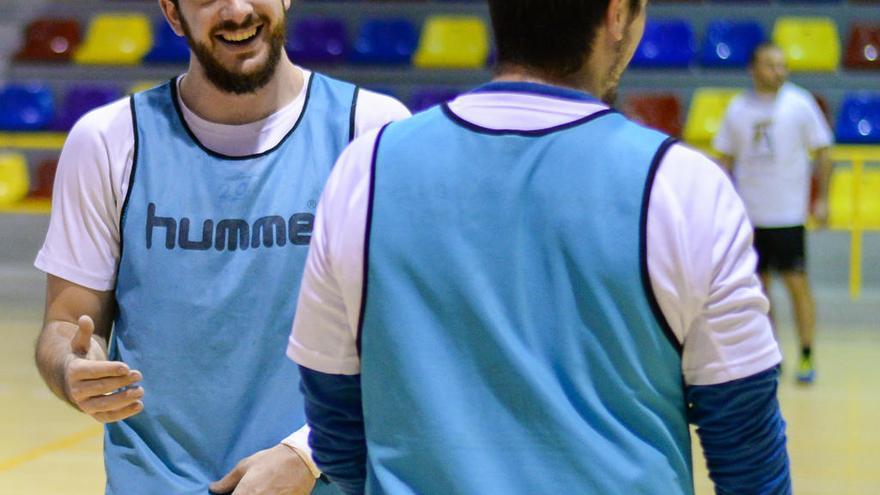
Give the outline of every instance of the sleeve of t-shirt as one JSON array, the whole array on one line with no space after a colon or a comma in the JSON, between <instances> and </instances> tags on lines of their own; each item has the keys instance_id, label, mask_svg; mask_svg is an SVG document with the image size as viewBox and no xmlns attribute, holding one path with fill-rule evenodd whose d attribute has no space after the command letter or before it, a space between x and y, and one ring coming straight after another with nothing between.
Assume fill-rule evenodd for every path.
<instances>
[{"instance_id":1,"label":"sleeve of t-shirt","mask_svg":"<svg viewBox=\"0 0 880 495\"><path fill-rule=\"evenodd\" d=\"M755 272L757 257L752 245L753 231L742 203L726 175L712 161L695 151L677 144L671 148L660 164L650 196L647 223L648 269L651 283L662 312L683 347L682 366L686 385L714 385L750 376L779 364L781 356L768 319L769 303L764 295Z\"/></svg>"},{"instance_id":2,"label":"sleeve of t-shirt","mask_svg":"<svg viewBox=\"0 0 880 495\"><path fill-rule=\"evenodd\" d=\"M393 97L367 90L360 89L358 95L355 112L355 127L354 138L359 137L388 123L404 119L412 115L408 109L399 101Z\"/></svg>"},{"instance_id":3,"label":"sleeve of t-shirt","mask_svg":"<svg viewBox=\"0 0 880 495\"><path fill-rule=\"evenodd\" d=\"M814 150L827 147L832 145L834 141L834 137L829 125L821 109L815 99L811 95L807 94L805 98L807 104L806 129L806 139L807 145L810 150Z\"/></svg>"},{"instance_id":4,"label":"sleeve of t-shirt","mask_svg":"<svg viewBox=\"0 0 880 495\"><path fill-rule=\"evenodd\" d=\"M71 130L61 152L56 173L49 227L45 241L36 258L35 266L44 272L92 289L102 291L111 290L115 285L117 262L119 255L119 216L125 183L128 179L124 172L130 169L134 144L133 130L129 102L127 98L92 111L79 120Z\"/></svg>"},{"instance_id":5,"label":"sleeve of t-shirt","mask_svg":"<svg viewBox=\"0 0 880 495\"><path fill-rule=\"evenodd\" d=\"M725 155L732 156L736 156L736 148L733 134L734 130L732 112L733 103L727 108L718 131L713 138L712 145L715 150Z\"/></svg>"},{"instance_id":6,"label":"sleeve of t-shirt","mask_svg":"<svg viewBox=\"0 0 880 495\"><path fill-rule=\"evenodd\" d=\"M367 208L369 197L371 163L379 131L376 129L357 139L341 154L329 178L319 203L292 331L289 341L287 355L301 366L326 374L337 375L354 375L360 373L360 362L356 347L356 335L362 297L364 248Z\"/></svg>"}]
</instances>

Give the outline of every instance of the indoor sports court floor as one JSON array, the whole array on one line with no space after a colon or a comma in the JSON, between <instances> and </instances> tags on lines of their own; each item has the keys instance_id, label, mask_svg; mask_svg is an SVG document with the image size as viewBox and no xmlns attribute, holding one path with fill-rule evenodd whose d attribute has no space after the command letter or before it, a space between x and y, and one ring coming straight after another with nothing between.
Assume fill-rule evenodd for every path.
<instances>
[{"instance_id":1,"label":"indoor sports court floor","mask_svg":"<svg viewBox=\"0 0 880 495\"><path fill-rule=\"evenodd\" d=\"M32 363L33 344L40 326L43 300L43 276L29 265L42 236L45 220L0 216L0 405L0 494L61 495L89 495L103 493L100 426L54 398L44 386ZM806 388L793 384L791 359L781 385L780 396L787 425L795 492L799 495L880 495L880 383L880 283L868 287L857 304L850 301L843 285L823 282L816 288L821 327L816 351L820 375L816 385ZM779 308L783 346L788 357L796 355L790 316L783 306ZM699 451L694 449L697 494L706 495L713 493ZM867 243L865 270L878 271L876 236ZM813 257L815 262L825 259L824 250ZM826 255L839 262L840 253Z\"/></svg>"}]
</instances>

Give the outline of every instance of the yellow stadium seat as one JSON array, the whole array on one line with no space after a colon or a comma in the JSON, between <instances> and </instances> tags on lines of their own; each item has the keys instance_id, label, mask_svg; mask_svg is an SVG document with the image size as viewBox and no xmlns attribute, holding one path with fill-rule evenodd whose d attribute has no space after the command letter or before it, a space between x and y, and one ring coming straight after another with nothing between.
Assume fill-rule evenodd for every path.
<instances>
[{"instance_id":1,"label":"yellow stadium seat","mask_svg":"<svg viewBox=\"0 0 880 495\"><path fill-rule=\"evenodd\" d=\"M76 51L73 58L77 64L132 65L138 64L144 56L151 49L153 41L150 21L147 16L140 14L102 14L94 17L89 26L86 38Z\"/></svg>"},{"instance_id":2,"label":"yellow stadium seat","mask_svg":"<svg viewBox=\"0 0 880 495\"><path fill-rule=\"evenodd\" d=\"M143 81L134 83L128 90L127 94L133 94L141 92L152 89L160 85L164 82L154 81Z\"/></svg>"},{"instance_id":3,"label":"yellow stadium seat","mask_svg":"<svg viewBox=\"0 0 880 495\"><path fill-rule=\"evenodd\" d=\"M683 135L686 141L694 146L706 149L710 146L712 139L719 129L729 102L742 90L726 88L699 88L693 94Z\"/></svg>"},{"instance_id":4,"label":"yellow stadium seat","mask_svg":"<svg viewBox=\"0 0 880 495\"><path fill-rule=\"evenodd\" d=\"M829 188L829 227L844 229L853 227L853 208L852 191L853 177L851 169L845 168L835 168ZM880 229L880 170L866 169L863 174L861 182L859 208L860 225L864 229Z\"/></svg>"},{"instance_id":5,"label":"yellow stadium seat","mask_svg":"<svg viewBox=\"0 0 880 495\"><path fill-rule=\"evenodd\" d=\"M841 44L836 24L832 19L825 17L781 17L776 20L773 32L773 41L783 49L790 71L835 71L838 67L841 57Z\"/></svg>"},{"instance_id":6,"label":"yellow stadium seat","mask_svg":"<svg viewBox=\"0 0 880 495\"><path fill-rule=\"evenodd\" d=\"M489 34L486 24L480 17L472 16L431 16L426 20L421 36L418 48L413 59L414 66L422 68L478 68L485 66L489 53Z\"/></svg>"},{"instance_id":7,"label":"yellow stadium seat","mask_svg":"<svg viewBox=\"0 0 880 495\"><path fill-rule=\"evenodd\" d=\"M26 158L22 154L16 153L4 153L0 155L0 205L9 205L17 202L25 197L29 190L29 176Z\"/></svg>"}]
</instances>

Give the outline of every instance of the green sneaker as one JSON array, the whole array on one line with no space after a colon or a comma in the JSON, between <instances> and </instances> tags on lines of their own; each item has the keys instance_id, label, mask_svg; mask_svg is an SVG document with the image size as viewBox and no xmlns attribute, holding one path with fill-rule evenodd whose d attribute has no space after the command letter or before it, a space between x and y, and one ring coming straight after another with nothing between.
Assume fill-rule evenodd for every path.
<instances>
[{"instance_id":1,"label":"green sneaker","mask_svg":"<svg viewBox=\"0 0 880 495\"><path fill-rule=\"evenodd\" d=\"M816 378L816 372L812 358L802 357L796 374L796 379L799 383L806 384L810 384L814 382Z\"/></svg>"}]
</instances>

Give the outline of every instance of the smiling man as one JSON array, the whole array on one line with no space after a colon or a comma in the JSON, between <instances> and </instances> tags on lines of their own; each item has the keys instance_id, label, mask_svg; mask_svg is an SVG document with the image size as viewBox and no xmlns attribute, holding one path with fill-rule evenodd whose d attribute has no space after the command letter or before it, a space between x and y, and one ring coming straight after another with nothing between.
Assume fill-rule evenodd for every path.
<instances>
[{"instance_id":1,"label":"smiling man","mask_svg":"<svg viewBox=\"0 0 880 495\"><path fill-rule=\"evenodd\" d=\"M296 306L289 294L298 289L313 224L315 206L336 157L350 140L372 128L409 115L400 102L295 66L284 53L288 0L160 0L160 5L170 25L188 40L193 55L186 73L163 85L88 113L71 131L59 162L50 228L35 265L48 273L45 322L37 347L37 365L54 393L105 425L106 493L132 495L234 493L238 495L274 493L334 493L337 489L318 477L307 446L302 397L296 388L298 369L284 357L283 349Z\"/></svg>"}]
</instances>

